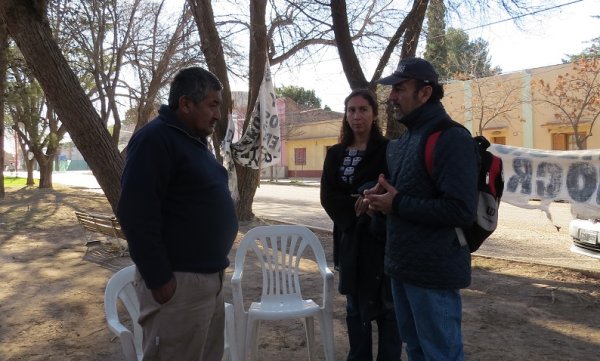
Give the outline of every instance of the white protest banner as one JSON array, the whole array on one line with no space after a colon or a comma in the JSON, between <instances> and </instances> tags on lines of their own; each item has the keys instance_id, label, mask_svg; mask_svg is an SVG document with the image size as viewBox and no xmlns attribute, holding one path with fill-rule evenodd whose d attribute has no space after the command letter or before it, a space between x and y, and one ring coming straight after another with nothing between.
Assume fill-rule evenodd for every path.
<instances>
[{"instance_id":1,"label":"white protest banner","mask_svg":"<svg viewBox=\"0 0 600 361\"><path fill-rule=\"evenodd\" d=\"M265 69L265 74L260 89L259 95L252 116L252 120L241 139L236 143L231 145L233 157L237 163L255 169L265 168L279 163L281 155L281 145L280 126L275 103L276 98L271 75L270 66L268 60Z\"/></svg>"},{"instance_id":2,"label":"white protest banner","mask_svg":"<svg viewBox=\"0 0 600 361\"><path fill-rule=\"evenodd\" d=\"M235 125L232 118L232 114L228 114L228 125L226 134L221 144L221 154L223 158L223 166L227 169L229 176L228 184L231 195L233 200L237 202L239 199L239 195L237 187L237 175L234 162L231 148L233 137L235 133Z\"/></svg>"},{"instance_id":3,"label":"white protest banner","mask_svg":"<svg viewBox=\"0 0 600 361\"><path fill-rule=\"evenodd\" d=\"M538 208L544 211L549 215L549 204L554 201L568 201L571 205L571 212L576 218L591 219L600 219L600 150L566 151L556 151L532 149L494 144L488 149L493 153L502 158L505 184L502 200L513 205L526 208ZM540 200L540 204L536 205L529 202L529 200Z\"/></svg>"},{"instance_id":4,"label":"white protest banner","mask_svg":"<svg viewBox=\"0 0 600 361\"><path fill-rule=\"evenodd\" d=\"M259 169L278 164L281 156L281 146L280 125L275 102L276 98L271 75L270 66L267 60L264 77L260 87L259 94L252 116L251 122L241 138L238 142L232 143L235 132L235 124L230 113L229 115L227 132L221 146L221 153L223 157L224 165L229 174L229 187L233 198L236 202L239 198L237 186L237 174L235 168L235 163L254 169Z\"/></svg>"}]
</instances>

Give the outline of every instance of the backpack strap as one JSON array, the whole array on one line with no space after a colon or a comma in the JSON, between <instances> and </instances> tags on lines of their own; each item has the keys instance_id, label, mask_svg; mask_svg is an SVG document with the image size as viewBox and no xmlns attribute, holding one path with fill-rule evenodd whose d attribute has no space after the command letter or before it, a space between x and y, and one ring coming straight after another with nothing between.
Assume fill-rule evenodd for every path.
<instances>
[{"instance_id":1,"label":"backpack strap","mask_svg":"<svg viewBox=\"0 0 600 361\"><path fill-rule=\"evenodd\" d=\"M490 183L489 185L493 195L499 200L502 196L503 192L504 184L502 176L502 170L503 166L501 157L494 156L492 159L492 163L490 167Z\"/></svg>"},{"instance_id":2,"label":"backpack strap","mask_svg":"<svg viewBox=\"0 0 600 361\"><path fill-rule=\"evenodd\" d=\"M447 129L455 126L459 126L465 128L464 126L451 120L448 120L442 124L441 129L436 130L429 134L426 140L424 152L426 171L431 178L433 175L433 157L436 144L443 131ZM467 247L468 245L465 234L462 228L457 227L455 230L459 243L461 247Z\"/></svg>"},{"instance_id":3,"label":"backpack strap","mask_svg":"<svg viewBox=\"0 0 600 361\"><path fill-rule=\"evenodd\" d=\"M486 184L480 184L479 187L486 187L495 199L500 199L502 195L504 185L502 177L502 168L503 166L501 158L494 155L488 149L491 144L484 136L476 136L474 139L478 145L481 158L480 183L483 179Z\"/></svg>"},{"instance_id":4,"label":"backpack strap","mask_svg":"<svg viewBox=\"0 0 600 361\"><path fill-rule=\"evenodd\" d=\"M424 150L425 166L428 174L431 178L433 174L433 158L435 146L441 135L444 130L454 127L461 127L466 129L464 126L448 118L443 121L428 135L426 140Z\"/></svg>"},{"instance_id":5,"label":"backpack strap","mask_svg":"<svg viewBox=\"0 0 600 361\"><path fill-rule=\"evenodd\" d=\"M433 153L435 148L435 144L436 144L443 130L439 130L434 132L429 135L426 141L425 148L425 164L427 172L431 178L432 175L433 167Z\"/></svg>"}]
</instances>

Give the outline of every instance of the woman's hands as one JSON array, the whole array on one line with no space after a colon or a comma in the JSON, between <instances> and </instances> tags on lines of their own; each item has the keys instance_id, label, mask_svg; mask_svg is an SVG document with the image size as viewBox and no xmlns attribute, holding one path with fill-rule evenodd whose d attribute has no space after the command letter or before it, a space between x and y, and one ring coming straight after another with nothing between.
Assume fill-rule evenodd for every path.
<instances>
[{"instance_id":1,"label":"woman's hands","mask_svg":"<svg viewBox=\"0 0 600 361\"><path fill-rule=\"evenodd\" d=\"M361 215L369 212L369 208L367 203L365 201L364 203L365 197L361 194L357 194L357 199L354 206L355 212L357 217Z\"/></svg>"}]
</instances>

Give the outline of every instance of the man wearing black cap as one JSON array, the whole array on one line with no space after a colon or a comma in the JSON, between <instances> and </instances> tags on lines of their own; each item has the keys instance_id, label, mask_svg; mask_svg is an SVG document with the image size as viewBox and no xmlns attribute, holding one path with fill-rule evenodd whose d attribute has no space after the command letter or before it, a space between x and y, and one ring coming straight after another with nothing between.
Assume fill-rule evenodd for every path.
<instances>
[{"instance_id":1,"label":"man wearing black cap","mask_svg":"<svg viewBox=\"0 0 600 361\"><path fill-rule=\"evenodd\" d=\"M462 306L459 290L468 286L471 278L471 261L469 249L460 245L454 228L470 226L475 220L477 201L477 186L479 159L475 143L467 130L451 120L440 102L444 93L436 71L430 63L420 58L408 58L402 60L393 74L377 81L381 84L393 86L388 101L394 106L396 119L406 126L407 130L399 139L390 142L387 149L387 159L390 176L388 181L381 175L377 186L367 192L366 199L371 209L388 214L388 235L385 254L385 272L391 276L393 296L400 335L406 345L410 361L431 360L464 360L461 327ZM434 148L432 174L426 170L424 157L425 143L429 135L438 130L443 130Z\"/></svg>"}]
</instances>

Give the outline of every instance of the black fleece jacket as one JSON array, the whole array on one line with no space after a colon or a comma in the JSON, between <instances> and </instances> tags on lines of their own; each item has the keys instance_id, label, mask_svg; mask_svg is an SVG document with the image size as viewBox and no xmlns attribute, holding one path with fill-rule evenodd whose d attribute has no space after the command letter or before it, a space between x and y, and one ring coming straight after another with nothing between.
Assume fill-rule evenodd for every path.
<instances>
[{"instance_id":1,"label":"black fleece jacket","mask_svg":"<svg viewBox=\"0 0 600 361\"><path fill-rule=\"evenodd\" d=\"M359 192L359 188L370 182L377 181L378 175L382 173L387 176L387 168L385 160L385 153L388 140L382 136L372 132L363 160L357 165L354 176L354 182L350 184L343 182L340 177L339 170L344 157L346 145L339 143L329 148L325 158L321 180L320 196L321 204L334 223L334 265L339 267L339 246L342 233L350 227L354 225L357 219L354 209L356 198L350 196Z\"/></svg>"},{"instance_id":2,"label":"black fleece jacket","mask_svg":"<svg viewBox=\"0 0 600 361\"><path fill-rule=\"evenodd\" d=\"M394 279L421 287L441 289L457 289L467 287L471 279L471 260L468 248L460 246L454 227L468 227L474 222L477 206L477 182L479 170L479 157L476 145L468 131L462 127L454 127L444 130L436 144L433 156L432 177L426 170L424 157L425 141L430 134L450 119L441 103L431 104L427 103L401 119L408 130L397 139L389 142L387 149L387 158L391 183L399 193L394 198L393 213L388 215L387 240L385 252L385 272Z\"/></svg>"},{"instance_id":3,"label":"black fleece jacket","mask_svg":"<svg viewBox=\"0 0 600 361\"><path fill-rule=\"evenodd\" d=\"M375 184L380 174L388 175L385 159L385 152L388 141L379 134L372 132L364 157L357 165L354 175L354 181L351 185L341 180L340 170L347 147L343 144L336 144L328 150L324 164L321 182L321 204L334 222L334 263L339 273L339 293L355 295L358 299L358 306L363 322L367 322L380 316L391 302L389 287L390 283L383 270L383 259L385 244L385 219L382 215L379 224L384 229L374 230L375 221L367 214L357 217L354 210L355 198L350 195L360 193L361 189L369 188Z\"/></svg>"},{"instance_id":4,"label":"black fleece jacket","mask_svg":"<svg viewBox=\"0 0 600 361\"><path fill-rule=\"evenodd\" d=\"M131 256L149 289L157 288L169 281L174 271L201 273L215 273L229 266L228 254L238 230L238 225L233 202L230 195L227 171L217 161L206 145L206 139L191 136L184 125L166 105L160 107L159 116L135 133L127 147L127 160L121 181L122 191L117 210L117 215L127 239Z\"/></svg>"}]
</instances>

